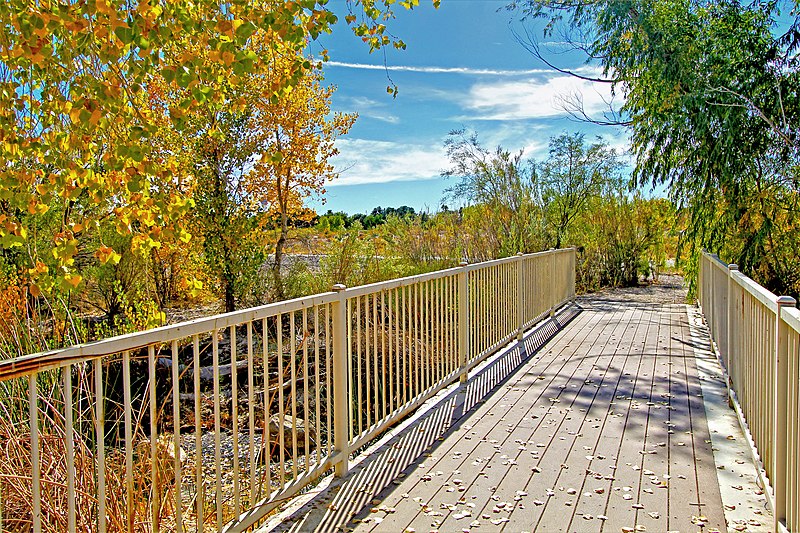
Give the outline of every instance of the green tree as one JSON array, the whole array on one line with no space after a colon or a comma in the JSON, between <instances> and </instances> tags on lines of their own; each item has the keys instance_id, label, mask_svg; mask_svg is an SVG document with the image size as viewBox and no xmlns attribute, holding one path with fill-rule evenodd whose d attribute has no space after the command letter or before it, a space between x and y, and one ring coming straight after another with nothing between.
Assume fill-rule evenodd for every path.
<instances>
[{"instance_id":1,"label":"green tree","mask_svg":"<svg viewBox=\"0 0 800 533\"><path fill-rule=\"evenodd\" d=\"M587 146L584 133L564 133L549 140L549 157L538 164L535 182L542 203L547 225L555 248L561 248L573 221L586 210L592 197L600 195L607 186L618 186L621 181L620 171L622 164L618 154L604 142L599 141Z\"/></svg>"},{"instance_id":2,"label":"green tree","mask_svg":"<svg viewBox=\"0 0 800 533\"><path fill-rule=\"evenodd\" d=\"M445 177L456 177L459 181L445 192L451 198L488 206L501 235L501 254L509 255L529 249L529 223L536 210L533 200L533 165L523 160L523 152L513 154L499 146L492 152L481 145L477 133L462 129L452 131L444 143L451 167L441 174Z\"/></svg>"},{"instance_id":3,"label":"green tree","mask_svg":"<svg viewBox=\"0 0 800 533\"><path fill-rule=\"evenodd\" d=\"M545 18L545 36L564 32L602 68L607 80L624 99L621 121L629 126L636 163L635 178L638 183L667 184L674 204L690 213L685 243L692 249L707 247L740 264L741 268L777 292L799 292L800 270L795 251L800 244L798 198L798 160L800 116L796 51L800 40L797 18L784 36L772 34L780 11L795 4L788 2L756 2L745 4L732 0L709 2L697 0L640 0L568 1L528 0L513 4L526 17ZM540 51L540 44L532 43L531 50Z\"/></svg>"}]
</instances>

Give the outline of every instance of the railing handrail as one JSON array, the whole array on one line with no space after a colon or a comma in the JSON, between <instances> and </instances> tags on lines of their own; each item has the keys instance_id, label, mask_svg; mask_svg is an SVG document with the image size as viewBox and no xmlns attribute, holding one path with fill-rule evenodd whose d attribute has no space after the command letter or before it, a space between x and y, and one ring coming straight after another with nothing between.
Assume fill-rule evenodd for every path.
<instances>
[{"instance_id":1,"label":"railing handrail","mask_svg":"<svg viewBox=\"0 0 800 533\"><path fill-rule=\"evenodd\" d=\"M26 376L36 372L88 361L108 354L140 350L153 344L170 342L215 329L222 329L238 323L266 318L277 314L300 310L305 307L331 303L340 297L336 292L327 292L210 316L167 325L58 349L30 354L15 358L0 361L0 381ZM459 274L463 266L347 288L342 293L349 298ZM510 257L470 264L466 267L467 272L518 260L519 256ZM570 252L572 248L523 254L522 258L531 258L548 254Z\"/></svg>"},{"instance_id":2,"label":"railing handrail","mask_svg":"<svg viewBox=\"0 0 800 533\"><path fill-rule=\"evenodd\" d=\"M760 463L759 473L769 504L773 511L775 531L797 531L800 527L799 511L786 499L798 497L793 491L800 481L795 461L792 471L786 465L800 458L797 436L790 437L790 432L800 431L790 422L800 417L800 410L787 398L797 398L800 393L800 314L794 298L776 295L739 271L735 264L727 265L716 255L703 251L700 260L698 300L709 328L712 341L725 369L729 397L737 412L740 423L750 436L755 461ZM706 264L713 270L706 273Z\"/></svg>"},{"instance_id":3,"label":"railing handrail","mask_svg":"<svg viewBox=\"0 0 800 533\"><path fill-rule=\"evenodd\" d=\"M118 514L134 521L135 484L133 462L148 459L134 450L140 437L147 437L152 487L157 485L161 437L170 438L175 477L172 495L177 521L184 510L206 523L205 504L215 504L217 529L239 532L253 525L269 511L332 468L338 477L348 472L350 456L446 386L466 379L470 370L515 339L523 341L522 331L575 299L575 248L570 248L504 258L355 287L333 286L333 291L202 318L0 362L0 382L22 378L27 381L30 435L31 493L22 497L31 503L33 531L40 531L43 521L43 497L47 497L40 458L40 403L50 406L41 419L49 431L58 430L68 450L79 431L89 439L83 443L81 465L95 463L96 493L79 498L90 510L84 517L102 533L106 525L107 469L120 483L123 469L126 510ZM222 433L228 433L233 451L233 502L222 498ZM182 465L182 435L182 411L193 415L195 460L190 467ZM202 457L212 403L215 474L207 478ZM76 458L68 451L63 474L67 479L67 501L76 501ZM152 526L161 519L160 492L155 490L141 501L148 505ZM124 447L125 468L107 461L105 442L111 435L119 452ZM39 393L40 374L56 369L45 393ZM157 406L172 404L172 429ZM223 404L222 376L229 382L229 403ZM180 486L190 482L194 496L185 498ZM80 515L72 505L67 518L74 524ZM205 479L213 480L215 493L205 493ZM244 468L237 451L248 448ZM133 358L139 359L136 374L132 377ZM11 383L17 395L20 383ZM0 521L4 502L0 497Z\"/></svg>"},{"instance_id":4,"label":"railing handrail","mask_svg":"<svg viewBox=\"0 0 800 533\"><path fill-rule=\"evenodd\" d=\"M800 309L789 307L783 307L781 310L781 317L784 322L796 332L800 335Z\"/></svg>"}]
</instances>

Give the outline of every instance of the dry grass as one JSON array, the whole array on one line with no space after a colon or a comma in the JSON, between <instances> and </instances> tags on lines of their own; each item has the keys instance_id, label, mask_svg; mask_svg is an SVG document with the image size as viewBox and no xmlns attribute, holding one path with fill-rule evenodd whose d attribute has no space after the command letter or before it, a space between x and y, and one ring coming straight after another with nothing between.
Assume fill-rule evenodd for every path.
<instances>
[{"instance_id":1,"label":"dry grass","mask_svg":"<svg viewBox=\"0 0 800 533\"><path fill-rule=\"evenodd\" d=\"M31 442L28 425L15 425L0 417L0 497L2 516L0 531L28 531L32 529L33 508ZM153 499L149 442L140 440L134 451L133 476L134 485L129 504L125 482L125 456L121 451L110 449L106 458L106 516L109 531L152 531L151 503ZM43 531L61 532L69 530L66 441L63 429L63 421L48 418L44 410L40 410L40 416L43 421L40 436L41 502ZM96 531L98 513L96 460L92 447L76 434L74 439L75 495L75 531ZM157 447L156 486L161 504L158 513L158 520L166 526L174 521L173 489L174 485L173 459L168 441L159 441Z\"/></svg>"}]
</instances>

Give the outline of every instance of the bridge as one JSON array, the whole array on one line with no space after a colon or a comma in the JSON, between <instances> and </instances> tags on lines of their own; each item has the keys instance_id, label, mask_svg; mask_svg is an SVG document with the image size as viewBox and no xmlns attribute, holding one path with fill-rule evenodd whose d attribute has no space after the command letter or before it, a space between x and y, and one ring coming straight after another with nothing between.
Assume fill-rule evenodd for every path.
<instances>
[{"instance_id":1,"label":"bridge","mask_svg":"<svg viewBox=\"0 0 800 533\"><path fill-rule=\"evenodd\" d=\"M3 454L17 462L0 467L0 523L3 529L126 531L264 530L371 531L756 531L800 531L800 395L800 317L793 300L773 295L715 257L703 254L699 282L699 308L679 301L641 302L625 293L575 298L575 250L567 249L524 255L360 287L336 287L329 293L240 311L0 363L0 382L28 415L0 425L6 442Z\"/></svg>"}]
</instances>

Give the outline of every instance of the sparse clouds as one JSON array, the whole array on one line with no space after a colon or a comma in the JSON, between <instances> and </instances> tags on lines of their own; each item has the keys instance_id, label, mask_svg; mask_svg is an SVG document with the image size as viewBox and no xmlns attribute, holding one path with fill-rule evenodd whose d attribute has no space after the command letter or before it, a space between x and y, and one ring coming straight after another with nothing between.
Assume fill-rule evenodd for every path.
<instances>
[{"instance_id":1,"label":"sparse clouds","mask_svg":"<svg viewBox=\"0 0 800 533\"><path fill-rule=\"evenodd\" d=\"M463 102L464 110L470 118L480 120L499 120L503 121L550 118L569 114L565 109L571 99L578 98L582 101L583 107L587 114L598 114L608 110L608 103L612 101L611 88L609 84L591 82L564 75L559 75L539 80L526 80L502 81L490 83L477 83L471 87Z\"/></svg>"},{"instance_id":2,"label":"sparse clouds","mask_svg":"<svg viewBox=\"0 0 800 533\"><path fill-rule=\"evenodd\" d=\"M361 96L355 96L342 99L342 103L339 107L347 111L357 112L360 118L369 118L384 122L391 124L399 124L400 118L395 114L391 113L386 110L386 104L373 99Z\"/></svg>"},{"instance_id":3,"label":"sparse clouds","mask_svg":"<svg viewBox=\"0 0 800 533\"><path fill-rule=\"evenodd\" d=\"M545 74L552 72L545 69L528 69L520 70L498 69L490 69L459 67L414 66L402 65L379 65L363 63L350 63L334 61L325 62L324 67L334 67L364 70L374 70L394 72L407 72L441 74L458 74L478 76L525 76Z\"/></svg>"},{"instance_id":4,"label":"sparse clouds","mask_svg":"<svg viewBox=\"0 0 800 533\"><path fill-rule=\"evenodd\" d=\"M341 152L334 162L337 169L341 173L339 178L330 183L329 187L336 186L397 181L406 181L436 178L447 165L447 159L441 144L431 146L351 138L337 140L337 146Z\"/></svg>"}]
</instances>

